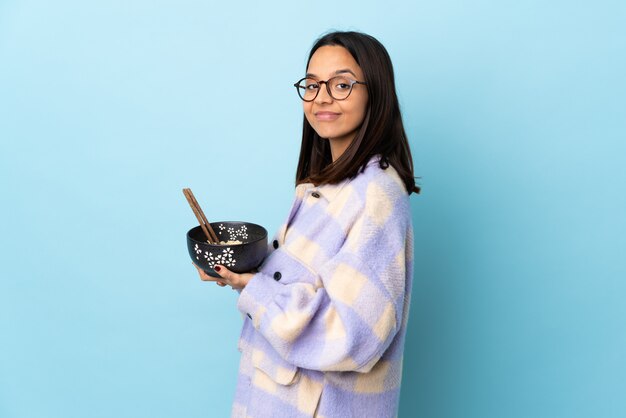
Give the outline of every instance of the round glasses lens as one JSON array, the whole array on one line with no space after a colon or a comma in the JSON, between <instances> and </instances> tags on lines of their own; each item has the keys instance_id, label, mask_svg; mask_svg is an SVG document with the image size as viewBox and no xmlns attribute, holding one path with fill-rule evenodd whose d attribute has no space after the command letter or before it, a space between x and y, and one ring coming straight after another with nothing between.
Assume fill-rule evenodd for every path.
<instances>
[{"instance_id":1,"label":"round glasses lens","mask_svg":"<svg viewBox=\"0 0 626 418\"><path fill-rule=\"evenodd\" d=\"M350 79L343 77L336 77L329 80L330 87L332 95L335 99L339 100L347 98L351 91L352 87L352 82Z\"/></svg>"},{"instance_id":2,"label":"round glasses lens","mask_svg":"<svg viewBox=\"0 0 626 418\"><path fill-rule=\"evenodd\" d=\"M304 78L306 79L301 80L298 86L298 92L300 96L303 100L308 100L306 101L312 100L315 98L320 87L319 83L314 79L308 78Z\"/></svg>"}]
</instances>

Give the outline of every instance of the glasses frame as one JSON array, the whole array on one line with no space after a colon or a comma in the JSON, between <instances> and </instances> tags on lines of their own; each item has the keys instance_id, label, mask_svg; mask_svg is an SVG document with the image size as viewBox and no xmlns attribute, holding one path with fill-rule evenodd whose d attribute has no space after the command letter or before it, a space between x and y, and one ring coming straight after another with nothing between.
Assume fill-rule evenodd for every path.
<instances>
[{"instance_id":1,"label":"glasses frame","mask_svg":"<svg viewBox=\"0 0 626 418\"><path fill-rule=\"evenodd\" d=\"M351 94L353 90L355 84L367 85L367 83L351 79L344 76L335 76L325 81L321 80L316 80L317 84L325 84L327 92L332 99L338 101L346 100ZM350 83L350 90L347 96L343 98L339 99L333 96L330 87L329 82L337 78L346 78ZM306 79L310 79L315 80L314 78L310 77L304 77L293 84L295 86L298 95L303 101L307 102L311 102L315 100L319 94L321 90L321 86L317 90L316 94L312 99L308 100L302 97L301 92L300 83Z\"/></svg>"}]
</instances>

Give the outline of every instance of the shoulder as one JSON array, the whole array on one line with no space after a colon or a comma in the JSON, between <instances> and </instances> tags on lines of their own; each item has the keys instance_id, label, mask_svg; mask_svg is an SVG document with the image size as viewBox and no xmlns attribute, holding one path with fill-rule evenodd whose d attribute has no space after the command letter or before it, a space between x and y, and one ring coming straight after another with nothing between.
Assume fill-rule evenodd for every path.
<instances>
[{"instance_id":1,"label":"shoulder","mask_svg":"<svg viewBox=\"0 0 626 418\"><path fill-rule=\"evenodd\" d=\"M346 242L346 248L356 253L369 252L375 253L391 251L395 253L405 245L407 235L412 226L409 196L402 180L395 169L391 166L384 168L380 167L379 158L374 158L369 161L364 170L351 180L350 188L358 206L358 211L355 215Z\"/></svg>"},{"instance_id":2,"label":"shoulder","mask_svg":"<svg viewBox=\"0 0 626 418\"><path fill-rule=\"evenodd\" d=\"M364 203L371 204L375 204L385 202L396 204L408 203L409 199L404 183L394 167L390 165L385 168L380 167L380 156L374 156L367 163L364 170L357 175L351 182L352 186L362 199Z\"/></svg>"}]
</instances>

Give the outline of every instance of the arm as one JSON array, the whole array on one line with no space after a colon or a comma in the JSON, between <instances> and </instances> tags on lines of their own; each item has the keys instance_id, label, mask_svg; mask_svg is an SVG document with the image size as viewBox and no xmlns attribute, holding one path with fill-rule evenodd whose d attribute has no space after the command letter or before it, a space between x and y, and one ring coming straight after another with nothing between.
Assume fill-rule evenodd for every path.
<instances>
[{"instance_id":1,"label":"arm","mask_svg":"<svg viewBox=\"0 0 626 418\"><path fill-rule=\"evenodd\" d=\"M273 252L259 273L255 274L240 294L237 306L241 312L250 316L254 326L286 361L299 367L323 371L369 371L386 350L399 329L401 321L406 277L405 256L408 223L405 216L391 216L382 224L367 214L379 212L383 208L372 207L358 218L341 250L325 264L313 271L282 247ZM274 279L275 272L280 272L281 282Z\"/></svg>"}]
</instances>

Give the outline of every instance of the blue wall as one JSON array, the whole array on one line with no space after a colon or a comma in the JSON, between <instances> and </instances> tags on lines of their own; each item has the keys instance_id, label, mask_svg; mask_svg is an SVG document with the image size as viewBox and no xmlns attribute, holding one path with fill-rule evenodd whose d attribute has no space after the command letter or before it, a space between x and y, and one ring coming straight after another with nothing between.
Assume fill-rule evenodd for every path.
<instances>
[{"instance_id":1,"label":"blue wall","mask_svg":"<svg viewBox=\"0 0 626 418\"><path fill-rule=\"evenodd\" d=\"M291 202L301 123L301 105L291 84L303 74L307 50L318 35L329 29L357 29L373 34L387 46L395 65L399 93L423 194L412 198L416 243L416 274L406 352L400 416L425 418L580 417L622 417L626 415L625 213L626 153L626 5L620 1L541 1L320 2L303 5L292 2L106 1L0 1L0 246L0 418L166 417L228 416L239 362L236 344L241 321L234 292L200 281L186 254L184 234L195 222L180 189L190 186L211 220L244 219L263 224L273 233L284 218Z\"/></svg>"}]
</instances>

